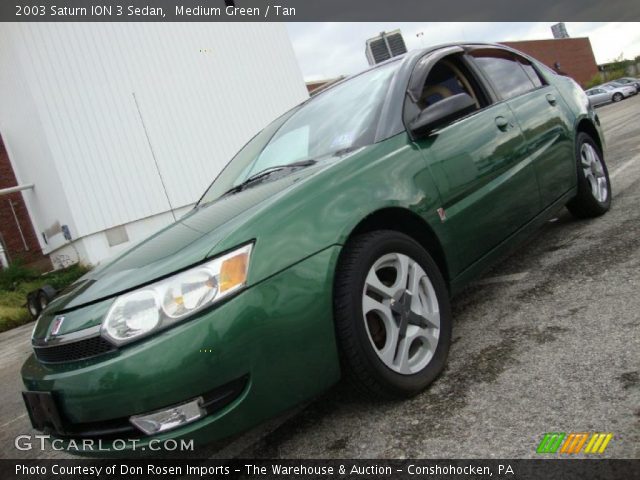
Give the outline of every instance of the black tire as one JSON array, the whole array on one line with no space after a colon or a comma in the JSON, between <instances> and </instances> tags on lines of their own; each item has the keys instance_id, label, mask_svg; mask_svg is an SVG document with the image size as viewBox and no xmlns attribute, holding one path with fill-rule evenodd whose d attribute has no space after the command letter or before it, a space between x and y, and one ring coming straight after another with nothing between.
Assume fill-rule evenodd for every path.
<instances>
[{"instance_id":1,"label":"black tire","mask_svg":"<svg viewBox=\"0 0 640 480\"><path fill-rule=\"evenodd\" d=\"M57 292L54 288L49 285L44 285L38 292L37 297L40 308L40 311L43 311L53 299L56 296Z\"/></svg>"},{"instance_id":2,"label":"black tire","mask_svg":"<svg viewBox=\"0 0 640 480\"><path fill-rule=\"evenodd\" d=\"M577 185L578 191L576 196L568 202L567 207L570 212L577 218L594 218L602 215L610 209L612 193L608 170L601 150L591 137L587 134L583 132L579 132L576 139L576 147ZM595 151L599 157L606 182L607 192L606 199L600 201L594 194L585 173L581 163L581 156L582 149L585 144L590 145Z\"/></svg>"},{"instance_id":3,"label":"black tire","mask_svg":"<svg viewBox=\"0 0 640 480\"><path fill-rule=\"evenodd\" d=\"M341 363L344 375L361 393L382 398L407 398L419 393L435 380L444 368L450 345L452 322L448 291L441 273L428 252L410 237L395 231L382 230L360 235L354 238L345 246L340 258L334 283L334 316ZM393 252L403 254L415 261L425 272L433 287L440 311L440 332L435 351L429 362L419 371L413 374L401 374L394 371L381 360L369 339L363 313L362 298L367 274L376 261L384 255Z\"/></svg>"},{"instance_id":4,"label":"black tire","mask_svg":"<svg viewBox=\"0 0 640 480\"><path fill-rule=\"evenodd\" d=\"M27 296L27 307L30 315L34 320L37 319L41 311L40 303L38 297L39 291L32 291Z\"/></svg>"},{"instance_id":5,"label":"black tire","mask_svg":"<svg viewBox=\"0 0 640 480\"><path fill-rule=\"evenodd\" d=\"M615 93L612 98L613 103L614 102L618 102L622 100L623 99L623 95L620 93Z\"/></svg>"}]
</instances>

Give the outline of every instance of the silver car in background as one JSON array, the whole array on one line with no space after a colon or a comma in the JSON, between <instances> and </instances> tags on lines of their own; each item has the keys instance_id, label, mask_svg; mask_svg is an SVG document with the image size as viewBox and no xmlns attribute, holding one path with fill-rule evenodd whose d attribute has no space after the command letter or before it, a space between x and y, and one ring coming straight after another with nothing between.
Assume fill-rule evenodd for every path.
<instances>
[{"instance_id":1,"label":"silver car in background","mask_svg":"<svg viewBox=\"0 0 640 480\"><path fill-rule=\"evenodd\" d=\"M587 95L592 106L596 106L612 102L617 102L636 93L634 86L623 86L617 87L610 84L605 84L590 89L585 92Z\"/></svg>"},{"instance_id":2,"label":"silver car in background","mask_svg":"<svg viewBox=\"0 0 640 480\"><path fill-rule=\"evenodd\" d=\"M640 79L631 77L624 77L615 80L615 83L624 85L629 86L635 86L637 94L638 93L640 93Z\"/></svg>"},{"instance_id":3,"label":"silver car in background","mask_svg":"<svg viewBox=\"0 0 640 480\"><path fill-rule=\"evenodd\" d=\"M610 91L615 92L613 95L613 101L618 101L622 99L616 96L617 93L621 93L624 99L637 93L634 85L627 85L620 83L616 81L612 81L602 85L602 87Z\"/></svg>"}]
</instances>

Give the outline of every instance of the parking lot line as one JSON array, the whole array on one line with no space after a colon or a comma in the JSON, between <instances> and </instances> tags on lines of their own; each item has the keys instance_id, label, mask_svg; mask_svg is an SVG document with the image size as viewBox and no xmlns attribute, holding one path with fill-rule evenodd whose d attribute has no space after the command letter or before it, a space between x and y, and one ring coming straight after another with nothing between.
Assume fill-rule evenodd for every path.
<instances>
[{"instance_id":1,"label":"parking lot line","mask_svg":"<svg viewBox=\"0 0 640 480\"><path fill-rule=\"evenodd\" d=\"M640 160L640 155L637 155L624 163L619 167L612 173L610 175L610 180L615 178L634 163Z\"/></svg>"},{"instance_id":2,"label":"parking lot line","mask_svg":"<svg viewBox=\"0 0 640 480\"><path fill-rule=\"evenodd\" d=\"M27 416L27 414L22 414L11 420L1 425L0 424L0 429L1 429Z\"/></svg>"}]
</instances>

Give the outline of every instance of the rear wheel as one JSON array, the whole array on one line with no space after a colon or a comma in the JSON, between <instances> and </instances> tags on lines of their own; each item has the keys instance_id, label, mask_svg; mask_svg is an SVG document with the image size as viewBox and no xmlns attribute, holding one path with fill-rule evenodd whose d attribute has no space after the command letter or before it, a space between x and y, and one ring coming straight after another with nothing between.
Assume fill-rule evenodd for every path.
<instances>
[{"instance_id":1,"label":"rear wheel","mask_svg":"<svg viewBox=\"0 0 640 480\"><path fill-rule=\"evenodd\" d=\"M43 311L48 306L49 300L48 296L44 293L45 292L40 291L38 297L40 311Z\"/></svg>"},{"instance_id":2,"label":"rear wheel","mask_svg":"<svg viewBox=\"0 0 640 480\"><path fill-rule=\"evenodd\" d=\"M56 296L57 292L51 285L43 285L38 292L38 300L40 308L40 311L43 311Z\"/></svg>"},{"instance_id":3,"label":"rear wheel","mask_svg":"<svg viewBox=\"0 0 640 480\"><path fill-rule=\"evenodd\" d=\"M612 98L613 102L618 102L622 100L623 99L623 95L620 93L615 93Z\"/></svg>"},{"instance_id":4,"label":"rear wheel","mask_svg":"<svg viewBox=\"0 0 640 480\"><path fill-rule=\"evenodd\" d=\"M611 202L611 186L608 171L602 153L591 137L584 132L580 132L577 137L576 144L578 194L566 205L570 212L578 218L587 218L600 216L609 210Z\"/></svg>"},{"instance_id":5,"label":"rear wheel","mask_svg":"<svg viewBox=\"0 0 640 480\"><path fill-rule=\"evenodd\" d=\"M29 313L33 319L37 319L38 315L39 315L41 310L40 303L38 297L38 291L32 292L27 296L27 306Z\"/></svg>"},{"instance_id":6,"label":"rear wheel","mask_svg":"<svg viewBox=\"0 0 640 480\"><path fill-rule=\"evenodd\" d=\"M451 335L451 316L447 289L437 266L428 253L410 237L394 231L378 231L355 237L344 249L336 275L334 298L335 319L342 364L346 374L358 389L366 393L388 398L409 397L421 391L435 379L444 367L449 348Z\"/></svg>"}]
</instances>

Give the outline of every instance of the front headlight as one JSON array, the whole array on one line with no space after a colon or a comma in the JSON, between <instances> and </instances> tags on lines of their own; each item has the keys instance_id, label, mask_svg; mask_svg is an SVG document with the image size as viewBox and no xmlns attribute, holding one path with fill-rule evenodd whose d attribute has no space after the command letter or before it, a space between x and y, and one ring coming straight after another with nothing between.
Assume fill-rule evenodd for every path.
<instances>
[{"instance_id":1,"label":"front headlight","mask_svg":"<svg viewBox=\"0 0 640 480\"><path fill-rule=\"evenodd\" d=\"M111 307L102 324L102 334L117 344L123 344L155 331L163 329L221 300L245 286L252 245L248 244L222 256L160 281L118 297Z\"/></svg>"}]
</instances>

